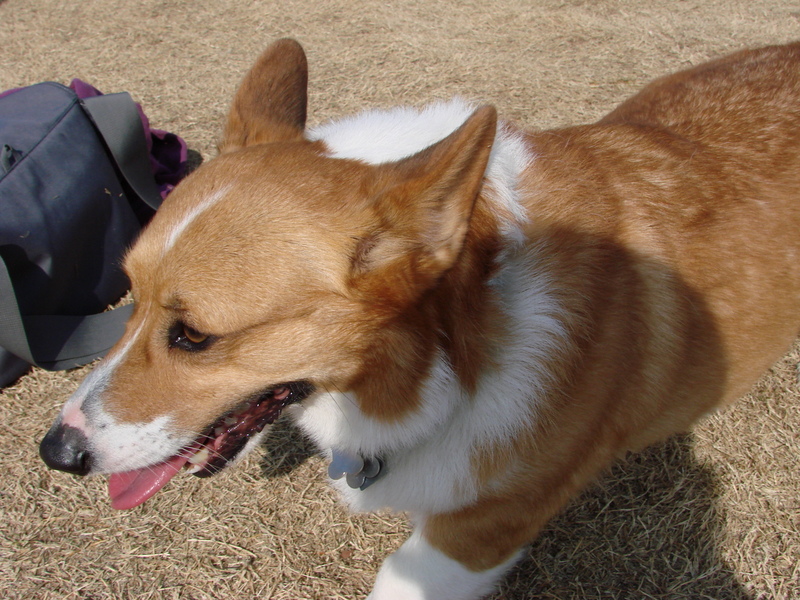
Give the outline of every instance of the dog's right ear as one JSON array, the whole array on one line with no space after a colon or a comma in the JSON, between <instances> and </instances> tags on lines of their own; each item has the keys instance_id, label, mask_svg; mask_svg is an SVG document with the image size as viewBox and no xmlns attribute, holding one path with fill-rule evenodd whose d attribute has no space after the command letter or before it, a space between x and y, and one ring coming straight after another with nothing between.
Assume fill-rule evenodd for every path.
<instances>
[{"instance_id":1,"label":"dog's right ear","mask_svg":"<svg viewBox=\"0 0 800 600\"><path fill-rule=\"evenodd\" d=\"M475 110L462 126L445 138L418 153L394 162L386 163L373 167L370 196L376 216L372 230L356 240L356 246L351 259L350 286L374 303L378 302L396 307L404 307L418 299L435 284L459 259L467 237L476 201L482 189L484 178L497 130L497 116L494 107L486 105Z\"/></svg>"},{"instance_id":2,"label":"dog's right ear","mask_svg":"<svg viewBox=\"0 0 800 600\"><path fill-rule=\"evenodd\" d=\"M218 149L223 154L251 145L280 141L290 141L302 138L306 120L308 67L305 54L299 43L292 39L281 39L270 45L262 54L244 78L236 93Z\"/></svg>"}]
</instances>

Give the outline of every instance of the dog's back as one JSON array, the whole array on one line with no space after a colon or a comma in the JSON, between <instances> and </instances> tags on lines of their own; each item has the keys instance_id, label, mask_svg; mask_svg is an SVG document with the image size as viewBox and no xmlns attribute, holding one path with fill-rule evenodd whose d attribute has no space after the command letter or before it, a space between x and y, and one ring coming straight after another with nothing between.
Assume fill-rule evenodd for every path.
<instances>
[{"instance_id":1,"label":"dog's back","mask_svg":"<svg viewBox=\"0 0 800 600\"><path fill-rule=\"evenodd\" d=\"M551 366L560 378L530 435L516 439L513 460L498 447L483 454L485 472L508 467L514 483L456 515L436 516L427 523L429 535L441 546L464 563L476 566L474 545L466 545L456 531L479 538L493 527L504 530L482 557L506 555L537 532L555 510L615 457L689 428L701 415L746 393L758 377L787 350L800 331L800 44L740 53L657 81L596 124L530 134L533 162L523 181L530 223L526 230L538 273L545 272L573 336Z\"/></svg>"},{"instance_id":2,"label":"dog's back","mask_svg":"<svg viewBox=\"0 0 800 600\"><path fill-rule=\"evenodd\" d=\"M756 378L780 356L800 332L800 44L738 53L658 80L594 125L532 135L532 144L537 157L528 182L533 239L551 235L607 254L600 272L574 277L575 257L570 251L562 253L568 264L561 269L571 286L582 287L579 280L609 282L589 304L599 307L620 296L620 331L639 320L641 332L628 331L620 345L649 338L663 345L651 351L663 355L651 362L674 365L684 374L676 379L697 408L687 412L687 423L698 415L690 413L734 400L748 390ZM701 381L716 381L703 407ZM619 276L633 282L635 290L613 280L617 268L623 269ZM658 333L674 336L671 342Z\"/></svg>"}]
</instances>

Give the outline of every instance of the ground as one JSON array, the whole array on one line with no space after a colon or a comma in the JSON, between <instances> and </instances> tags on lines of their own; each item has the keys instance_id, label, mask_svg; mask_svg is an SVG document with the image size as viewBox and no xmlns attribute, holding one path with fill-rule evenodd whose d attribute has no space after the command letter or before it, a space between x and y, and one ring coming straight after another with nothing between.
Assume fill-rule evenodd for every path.
<instances>
[{"instance_id":1,"label":"ground","mask_svg":"<svg viewBox=\"0 0 800 600\"><path fill-rule=\"evenodd\" d=\"M413 104L459 95L495 104L502 117L537 129L593 121L653 77L741 48L800 39L800 0L594 0L401 1L296 0L249 2L238 0L146 0L136 1L0 0L0 90L52 79L64 83L77 76L107 92L128 91L143 105L154 126L181 134L198 155L210 159L234 87L259 51L277 37L296 36L307 49L311 70L309 122L313 124L367 107ZM37 457L37 445L60 406L87 370L64 373L33 372L0 393L0 588L7 599L318 599L359 598L366 594L380 561L406 537L408 529L402 516L349 516L326 486L323 462L287 424L278 425L261 453L211 481L180 475L142 508L120 513L109 508L102 479L82 480L47 470ZM742 402L702 423L694 432L626 459L552 522L503 585L495 599L632 599L797 600L800 596L800 346L796 346Z\"/></svg>"}]
</instances>

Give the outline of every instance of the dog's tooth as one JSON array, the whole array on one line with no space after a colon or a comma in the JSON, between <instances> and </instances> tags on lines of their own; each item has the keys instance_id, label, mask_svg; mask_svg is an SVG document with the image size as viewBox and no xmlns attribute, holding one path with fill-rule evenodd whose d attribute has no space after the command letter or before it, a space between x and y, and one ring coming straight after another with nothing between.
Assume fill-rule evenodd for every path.
<instances>
[{"instance_id":1,"label":"dog's tooth","mask_svg":"<svg viewBox=\"0 0 800 600\"><path fill-rule=\"evenodd\" d=\"M230 426L234 425L238 423L238 419L233 416L230 416L224 419L224 421L225 425Z\"/></svg>"},{"instance_id":2,"label":"dog's tooth","mask_svg":"<svg viewBox=\"0 0 800 600\"><path fill-rule=\"evenodd\" d=\"M226 432L226 431L225 427L221 426L219 426L214 429L215 436L219 436Z\"/></svg>"},{"instance_id":3,"label":"dog's tooth","mask_svg":"<svg viewBox=\"0 0 800 600\"><path fill-rule=\"evenodd\" d=\"M201 465L208 461L210 454L208 448L204 447L197 452L188 459L188 463L195 465ZM189 468L190 472L192 471L192 468Z\"/></svg>"}]
</instances>

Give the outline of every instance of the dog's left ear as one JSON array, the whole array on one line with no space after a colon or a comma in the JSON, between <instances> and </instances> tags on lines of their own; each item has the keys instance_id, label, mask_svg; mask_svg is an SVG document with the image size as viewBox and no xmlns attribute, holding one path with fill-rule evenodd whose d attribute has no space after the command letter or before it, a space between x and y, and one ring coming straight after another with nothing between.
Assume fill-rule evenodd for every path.
<instances>
[{"instance_id":1,"label":"dog's left ear","mask_svg":"<svg viewBox=\"0 0 800 600\"><path fill-rule=\"evenodd\" d=\"M359 240L352 263L352 285L377 301L383 296L389 304L403 304L414 300L432 286L457 261L466 237L475 202L482 188L483 180L496 133L496 110L488 104L477 109L462 126L446 138L413 156L375 168L373 206L379 226Z\"/></svg>"},{"instance_id":2,"label":"dog's left ear","mask_svg":"<svg viewBox=\"0 0 800 600\"><path fill-rule=\"evenodd\" d=\"M278 141L290 141L302 138L306 120L308 67L305 53L297 41L290 39L281 39L270 45L262 54L244 78L234 98L219 147L220 153L229 152L246 146Z\"/></svg>"}]
</instances>

